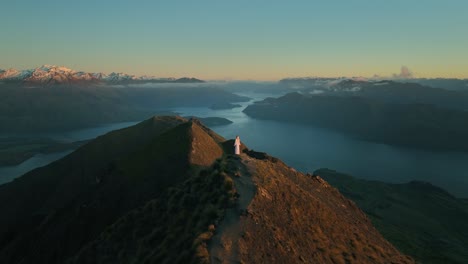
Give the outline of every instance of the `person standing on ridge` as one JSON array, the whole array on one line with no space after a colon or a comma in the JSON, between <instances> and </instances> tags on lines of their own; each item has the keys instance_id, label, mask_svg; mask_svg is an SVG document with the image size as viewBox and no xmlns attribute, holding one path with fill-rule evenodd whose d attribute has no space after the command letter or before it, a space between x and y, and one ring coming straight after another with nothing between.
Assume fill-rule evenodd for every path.
<instances>
[{"instance_id":1,"label":"person standing on ridge","mask_svg":"<svg viewBox=\"0 0 468 264\"><path fill-rule=\"evenodd\" d=\"M235 154L238 155L240 155L240 147L241 143L240 142L240 137L238 136L237 135L235 141L234 145L235 149L233 150L235 150Z\"/></svg>"}]
</instances>

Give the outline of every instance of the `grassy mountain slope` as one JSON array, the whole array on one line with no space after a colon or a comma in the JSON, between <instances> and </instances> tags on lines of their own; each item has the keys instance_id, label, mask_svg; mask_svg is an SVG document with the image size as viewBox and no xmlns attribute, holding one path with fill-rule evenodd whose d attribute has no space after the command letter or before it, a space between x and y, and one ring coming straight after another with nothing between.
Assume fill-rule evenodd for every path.
<instances>
[{"instance_id":1,"label":"grassy mountain slope","mask_svg":"<svg viewBox=\"0 0 468 264\"><path fill-rule=\"evenodd\" d=\"M195 120L187 120L177 117L155 117L134 126L109 133L90 142L64 158L42 168L37 169L7 184L0 186L0 263L233 263L296 263L309 262L332 263L413 263L411 259L401 254L377 232L363 212L320 178L304 175L287 166L282 162L265 154L249 150L244 146L242 156L232 155L233 140L227 141Z\"/></svg>"},{"instance_id":2,"label":"grassy mountain slope","mask_svg":"<svg viewBox=\"0 0 468 264\"><path fill-rule=\"evenodd\" d=\"M468 258L468 206L466 201L456 198L445 191L428 183L418 182L412 182L405 184L392 184L358 179L351 176L326 169L322 169L315 172L336 187L347 197L352 200L365 211L379 231L391 242L403 252L424 263L464 263Z\"/></svg>"},{"instance_id":3,"label":"grassy mountain slope","mask_svg":"<svg viewBox=\"0 0 468 264\"><path fill-rule=\"evenodd\" d=\"M232 206L235 198L235 192L230 177L226 175L225 162L220 160L211 168L200 171L182 183L165 191L158 199L152 200L141 207L127 214L110 226L96 239L83 248L77 255L70 259L68 263L208 263L209 255L207 248L207 243L213 235L215 225L223 215L225 208Z\"/></svg>"},{"instance_id":4,"label":"grassy mountain slope","mask_svg":"<svg viewBox=\"0 0 468 264\"><path fill-rule=\"evenodd\" d=\"M73 254L86 243L97 236L103 229L129 210L135 208L143 203L160 195L166 188L187 178L194 167L212 162L221 154L221 147L216 152L212 143L207 150L193 142L193 138L199 138L199 124L174 117L156 117L132 127L109 133L92 141L66 157L45 167L37 169L7 184L0 186L0 209L3 215L0 221L0 259L13 263L23 260L28 262L33 260L37 263L61 262L67 256ZM193 163L190 157L191 151L212 153Z\"/></svg>"},{"instance_id":5,"label":"grassy mountain slope","mask_svg":"<svg viewBox=\"0 0 468 264\"><path fill-rule=\"evenodd\" d=\"M400 254L393 246L384 239L361 210L352 202L344 197L334 188L321 178L303 174L289 167L279 160L268 156L250 152L251 155L243 159L243 163L248 168L257 190L245 213L241 218L243 229L238 242L240 250L239 254L241 262L246 263L413 263L410 258Z\"/></svg>"}]
</instances>

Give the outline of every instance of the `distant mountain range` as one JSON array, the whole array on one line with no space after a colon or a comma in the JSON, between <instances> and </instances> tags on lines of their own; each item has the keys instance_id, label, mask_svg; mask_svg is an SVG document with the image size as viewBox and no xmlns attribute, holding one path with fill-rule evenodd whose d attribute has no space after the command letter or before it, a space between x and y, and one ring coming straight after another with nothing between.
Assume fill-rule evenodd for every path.
<instances>
[{"instance_id":1,"label":"distant mountain range","mask_svg":"<svg viewBox=\"0 0 468 264\"><path fill-rule=\"evenodd\" d=\"M99 72L97 73L91 73L75 70L60 66L50 65L44 65L35 69L19 70L16 69L0 70L0 80L9 81L19 81L28 84L69 84L92 83L109 83L113 84L118 83L143 83L147 82L168 83L200 83L204 81L198 79L185 77L181 78L159 78L152 76L137 76L124 73L117 73L113 72L109 74Z\"/></svg>"},{"instance_id":2,"label":"distant mountain range","mask_svg":"<svg viewBox=\"0 0 468 264\"><path fill-rule=\"evenodd\" d=\"M417 78L399 79L391 78L387 79L377 78L373 78L355 77L351 78L343 77L330 78L318 77L305 77L303 78L286 78L279 81L278 84L282 86L298 90L304 90L302 89L313 91L317 89L317 93L322 90L335 91L359 91L359 86L368 86L390 84L409 84L411 85L418 84L422 87L438 88L455 91L468 91L468 79L442 78ZM345 88L353 88L350 90Z\"/></svg>"},{"instance_id":3,"label":"distant mountain range","mask_svg":"<svg viewBox=\"0 0 468 264\"><path fill-rule=\"evenodd\" d=\"M428 104L444 108L464 110L468 110L468 80L440 79L418 79L396 80L377 80L336 78L298 78L294 79L283 79L278 84L290 91L293 90L305 95L320 96L358 97L381 101L386 103L407 104Z\"/></svg>"}]
</instances>

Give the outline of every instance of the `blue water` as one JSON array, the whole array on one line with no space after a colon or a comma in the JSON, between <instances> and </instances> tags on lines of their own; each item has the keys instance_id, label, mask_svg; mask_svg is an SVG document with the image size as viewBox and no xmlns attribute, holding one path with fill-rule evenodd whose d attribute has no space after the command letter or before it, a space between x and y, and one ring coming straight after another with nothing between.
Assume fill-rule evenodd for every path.
<instances>
[{"instance_id":1,"label":"blue water","mask_svg":"<svg viewBox=\"0 0 468 264\"><path fill-rule=\"evenodd\" d=\"M67 155L73 151L72 150L48 154L38 154L18 165L14 166L0 166L0 184L7 183L33 169L44 166ZM115 123L96 127L61 133L47 134L36 134L35 137L45 137L71 142L92 139L98 136L114 130L134 125L138 122L125 122L121 123Z\"/></svg>"},{"instance_id":2,"label":"blue water","mask_svg":"<svg viewBox=\"0 0 468 264\"><path fill-rule=\"evenodd\" d=\"M35 168L41 167L46 165L54 161L59 159L72 152L71 149L70 151L60 152L49 154L38 154L31 158L16 166L8 166L0 167L0 184L2 184L13 180L13 179L18 177Z\"/></svg>"},{"instance_id":3,"label":"blue water","mask_svg":"<svg viewBox=\"0 0 468 264\"><path fill-rule=\"evenodd\" d=\"M416 180L428 181L447 190L458 197L468 197L468 153L424 151L363 141L351 138L339 133L324 129L309 126L253 119L241 112L250 102L242 103L243 107L226 110L211 110L207 108L193 107L169 109L184 115L192 115L202 117L214 116L227 118L235 123L211 128L225 138L233 138L239 134L242 141L251 149L266 152L281 159L291 166L305 172L311 172L319 168L329 168L361 178L396 183L400 183ZM44 165L67 154L65 153L54 155L45 155L37 156L17 166L0 168L0 183L5 182L4 178L12 179L21 175L26 171L35 167ZM78 140L93 138L109 131L135 124L133 123L120 123L96 128L74 131L70 133L52 135L56 138ZM260 100L267 96L266 94L246 94L254 100Z\"/></svg>"},{"instance_id":4,"label":"blue water","mask_svg":"<svg viewBox=\"0 0 468 264\"><path fill-rule=\"evenodd\" d=\"M402 183L414 180L428 181L447 190L458 197L468 197L468 153L454 152L435 152L392 146L355 139L333 131L304 125L264 120L253 119L242 113L244 107L231 110L211 110L207 108L183 108L173 109L184 115L193 115L202 117L215 116L228 118L235 123L228 125L211 128L225 138L235 138L236 135L240 135L241 139L249 148L259 151L266 152L281 159L289 165L304 172L311 172L319 168L328 168L347 173L360 178L395 183ZM249 94L250 97L258 95L255 99L261 99L265 95ZM242 104L246 106L251 102Z\"/></svg>"}]
</instances>

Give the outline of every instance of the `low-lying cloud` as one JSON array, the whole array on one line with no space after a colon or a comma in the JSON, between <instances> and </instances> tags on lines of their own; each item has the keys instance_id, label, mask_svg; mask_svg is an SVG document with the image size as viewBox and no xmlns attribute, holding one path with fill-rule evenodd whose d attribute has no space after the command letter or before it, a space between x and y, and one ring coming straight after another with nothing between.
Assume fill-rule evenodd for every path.
<instances>
[{"instance_id":1,"label":"low-lying cloud","mask_svg":"<svg viewBox=\"0 0 468 264\"><path fill-rule=\"evenodd\" d=\"M188 88L209 87L219 87L225 85L225 83L219 82L215 82L193 83L156 83L148 82L148 83L126 84L119 84L107 85L108 87L119 88L129 88L127 87L134 88Z\"/></svg>"}]
</instances>

